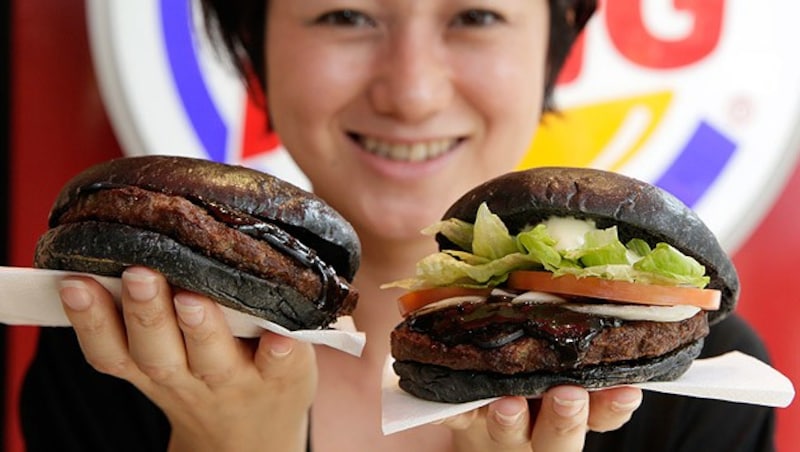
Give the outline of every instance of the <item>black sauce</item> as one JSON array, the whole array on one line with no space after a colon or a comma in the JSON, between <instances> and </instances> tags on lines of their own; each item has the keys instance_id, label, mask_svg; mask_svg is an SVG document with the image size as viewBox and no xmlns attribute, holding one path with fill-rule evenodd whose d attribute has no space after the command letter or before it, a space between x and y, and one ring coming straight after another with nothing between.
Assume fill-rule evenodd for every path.
<instances>
[{"instance_id":1,"label":"black sauce","mask_svg":"<svg viewBox=\"0 0 800 452\"><path fill-rule=\"evenodd\" d=\"M303 265L314 270L320 276L322 288L320 295L316 302L318 308L324 310L335 309L335 306L329 306L329 301L340 299L342 295L349 291L348 287L337 277L334 269L320 258L316 252L276 225L245 214L228 209L224 206L214 203L205 203L204 207L216 218L246 234L265 241L275 248L294 259Z\"/></svg>"},{"instance_id":2,"label":"black sauce","mask_svg":"<svg viewBox=\"0 0 800 452\"><path fill-rule=\"evenodd\" d=\"M622 322L618 319L600 317L572 311L554 304L512 303L510 297L491 296L485 303L465 303L419 314L408 319L409 327L414 331L431 336L435 340L451 346L458 344L469 344L485 349L498 348L525 336L547 340L566 363L575 363L590 344L593 338L605 328L620 326Z\"/></svg>"}]
</instances>

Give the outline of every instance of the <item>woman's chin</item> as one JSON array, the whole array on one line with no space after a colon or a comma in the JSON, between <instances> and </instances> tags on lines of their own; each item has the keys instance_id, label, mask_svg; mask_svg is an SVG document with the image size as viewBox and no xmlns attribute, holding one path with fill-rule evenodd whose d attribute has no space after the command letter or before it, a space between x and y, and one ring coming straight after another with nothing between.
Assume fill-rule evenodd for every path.
<instances>
[{"instance_id":1,"label":"woman's chin","mask_svg":"<svg viewBox=\"0 0 800 452\"><path fill-rule=\"evenodd\" d=\"M373 208L367 207L361 211L361 221L355 221L356 227L361 235L374 237L392 241L399 240L413 240L424 238L421 232L422 229L434 223L440 219L445 207L438 209L425 202L393 202L386 201Z\"/></svg>"}]
</instances>

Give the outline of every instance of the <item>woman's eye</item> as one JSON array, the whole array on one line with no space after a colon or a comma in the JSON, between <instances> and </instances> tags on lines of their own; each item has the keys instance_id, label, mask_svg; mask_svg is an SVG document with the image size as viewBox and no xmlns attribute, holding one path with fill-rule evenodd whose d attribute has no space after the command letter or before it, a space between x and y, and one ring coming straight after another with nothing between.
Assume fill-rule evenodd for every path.
<instances>
[{"instance_id":1,"label":"woman's eye","mask_svg":"<svg viewBox=\"0 0 800 452\"><path fill-rule=\"evenodd\" d=\"M498 14L488 10L472 9L460 13L452 20L452 25L460 27L489 26L503 21L504 19Z\"/></svg>"},{"instance_id":2,"label":"woman's eye","mask_svg":"<svg viewBox=\"0 0 800 452\"><path fill-rule=\"evenodd\" d=\"M368 16L358 11L349 9L345 9L343 10L331 11L320 16L315 22L322 25L353 27L361 27L374 26L375 22Z\"/></svg>"}]
</instances>

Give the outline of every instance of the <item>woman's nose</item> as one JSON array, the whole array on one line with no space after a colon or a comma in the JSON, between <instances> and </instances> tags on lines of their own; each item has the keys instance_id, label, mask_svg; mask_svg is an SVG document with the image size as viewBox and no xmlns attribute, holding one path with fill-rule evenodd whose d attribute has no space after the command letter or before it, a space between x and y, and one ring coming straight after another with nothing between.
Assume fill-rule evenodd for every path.
<instances>
[{"instance_id":1,"label":"woman's nose","mask_svg":"<svg viewBox=\"0 0 800 452\"><path fill-rule=\"evenodd\" d=\"M405 122L420 122L442 110L452 100L453 90L451 72L446 60L446 50L442 44L431 43L432 39L425 39L423 33L413 33L409 31L391 36L382 48L378 66L370 87L370 100L375 110L381 114L388 115Z\"/></svg>"}]
</instances>

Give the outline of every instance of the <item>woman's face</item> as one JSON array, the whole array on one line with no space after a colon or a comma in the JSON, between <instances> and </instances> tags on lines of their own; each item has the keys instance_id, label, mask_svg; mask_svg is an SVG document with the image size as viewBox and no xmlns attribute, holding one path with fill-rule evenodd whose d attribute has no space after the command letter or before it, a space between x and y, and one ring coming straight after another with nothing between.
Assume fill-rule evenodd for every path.
<instances>
[{"instance_id":1,"label":"woman's face","mask_svg":"<svg viewBox=\"0 0 800 452\"><path fill-rule=\"evenodd\" d=\"M388 239L418 238L420 229L439 219L449 205L464 192L487 179L513 169L530 142L537 125L542 102L549 18L546 0L271 0L267 14L266 59L269 110L277 133L319 194L347 217L364 237Z\"/></svg>"}]
</instances>

